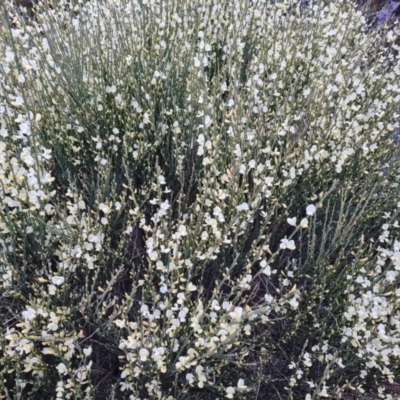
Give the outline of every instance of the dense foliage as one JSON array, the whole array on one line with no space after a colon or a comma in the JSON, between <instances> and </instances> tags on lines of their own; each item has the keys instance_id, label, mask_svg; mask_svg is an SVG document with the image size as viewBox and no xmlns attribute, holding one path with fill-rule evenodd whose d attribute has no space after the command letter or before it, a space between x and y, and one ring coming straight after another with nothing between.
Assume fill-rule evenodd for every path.
<instances>
[{"instance_id":1,"label":"dense foliage","mask_svg":"<svg viewBox=\"0 0 400 400\"><path fill-rule=\"evenodd\" d=\"M0 334L0 399L297 399L395 398L396 377L400 376L400 324L399 151L392 138L398 118L400 68L397 23L370 30L363 14L347 1L185 0L102 0L83 2L40 3L32 19L10 3L2 6L0 46L0 317L3 328Z\"/></svg>"}]
</instances>

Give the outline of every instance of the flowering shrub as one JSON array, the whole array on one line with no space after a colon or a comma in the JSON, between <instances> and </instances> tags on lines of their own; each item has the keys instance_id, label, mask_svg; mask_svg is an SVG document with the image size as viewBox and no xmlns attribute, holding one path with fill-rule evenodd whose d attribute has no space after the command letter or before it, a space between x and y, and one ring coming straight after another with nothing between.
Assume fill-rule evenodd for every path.
<instances>
[{"instance_id":1,"label":"flowering shrub","mask_svg":"<svg viewBox=\"0 0 400 400\"><path fill-rule=\"evenodd\" d=\"M398 27L369 31L362 13L346 2L251 1L165 0L97 1L38 5L34 20L27 20L17 7L3 5L0 42L0 280L1 294L0 399L300 399L395 398L396 377L400 376L400 242L398 236L400 149L393 145L392 134L397 127L400 67L396 42Z\"/></svg>"}]
</instances>

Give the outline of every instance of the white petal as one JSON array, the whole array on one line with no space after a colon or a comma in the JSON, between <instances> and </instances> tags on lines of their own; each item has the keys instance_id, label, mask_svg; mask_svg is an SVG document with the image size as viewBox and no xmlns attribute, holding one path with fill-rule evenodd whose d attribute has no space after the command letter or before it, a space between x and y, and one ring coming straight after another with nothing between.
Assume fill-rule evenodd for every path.
<instances>
[{"instance_id":1,"label":"white petal","mask_svg":"<svg viewBox=\"0 0 400 400\"><path fill-rule=\"evenodd\" d=\"M300 227L305 228L309 227L308 226L308 220L305 218L303 218L300 223Z\"/></svg>"},{"instance_id":2,"label":"white petal","mask_svg":"<svg viewBox=\"0 0 400 400\"><path fill-rule=\"evenodd\" d=\"M56 276L52 277L52 283L55 285L61 285L63 284L65 279L64 278L64 277L59 276Z\"/></svg>"},{"instance_id":3,"label":"white petal","mask_svg":"<svg viewBox=\"0 0 400 400\"><path fill-rule=\"evenodd\" d=\"M287 221L289 225L296 226L296 224L297 218L295 217L291 218L288 218Z\"/></svg>"},{"instance_id":4,"label":"white petal","mask_svg":"<svg viewBox=\"0 0 400 400\"><path fill-rule=\"evenodd\" d=\"M307 215L311 215L310 216L314 215L315 211L316 211L316 207L313 205L308 205L306 209L306 211Z\"/></svg>"}]
</instances>

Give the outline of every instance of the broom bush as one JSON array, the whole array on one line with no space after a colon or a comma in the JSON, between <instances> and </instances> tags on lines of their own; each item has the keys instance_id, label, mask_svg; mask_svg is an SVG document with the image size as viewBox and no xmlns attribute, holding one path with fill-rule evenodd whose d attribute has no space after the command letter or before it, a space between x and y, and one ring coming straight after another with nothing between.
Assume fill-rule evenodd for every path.
<instances>
[{"instance_id":1,"label":"broom bush","mask_svg":"<svg viewBox=\"0 0 400 400\"><path fill-rule=\"evenodd\" d=\"M30 19L22 9L6 2L1 6L0 65L0 333L0 399L148 399L395 399L400 371L400 288L399 189L400 153L391 136L399 124L400 68L397 24L392 22L370 31L364 15L349 1L183 0L81 0L37 3Z\"/></svg>"}]
</instances>

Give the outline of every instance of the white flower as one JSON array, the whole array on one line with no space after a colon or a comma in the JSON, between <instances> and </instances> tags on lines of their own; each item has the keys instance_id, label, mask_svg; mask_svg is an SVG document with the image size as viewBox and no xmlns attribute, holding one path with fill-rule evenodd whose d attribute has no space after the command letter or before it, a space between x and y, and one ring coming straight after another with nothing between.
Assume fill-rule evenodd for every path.
<instances>
[{"instance_id":1,"label":"white flower","mask_svg":"<svg viewBox=\"0 0 400 400\"><path fill-rule=\"evenodd\" d=\"M126 368L126 370L125 368L121 374L121 378L123 379L131 373L129 372L131 372L129 368Z\"/></svg>"},{"instance_id":2,"label":"white flower","mask_svg":"<svg viewBox=\"0 0 400 400\"><path fill-rule=\"evenodd\" d=\"M293 297L290 301L289 303L290 305L293 309L297 309L299 304L296 297Z\"/></svg>"},{"instance_id":3,"label":"white flower","mask_svg":"<svg viewBox=\"0 0 400 400\"><path fill-rule=\"evenodd\" d=\"M244 380L243 379L239 379L238 382L237 387L240 389L245 389L248 387L244 384Z\"/></svg>"},{"instance_id":4,"label":"white flower","mask_svg":"<svg viewBox=\"0 0 400 400\"><path fill-rule=\"evenodd\" d=\"M269 295L271 294L266 294L265 297L266 302L268 303L272 303L273 301L273 296Z\"/></svg>"},{"instance_id":5,"label":"white flower","mask_svg":"<svg viewBox=\"0 0 400 400\"><path fill-rule=\"evenodd\" d=\"M339 367L341 368L345 368L345 364L344 366L342 358L339 358L336 362Z\"/></svg>"},{"instance_id":6,"label":"white flower","mask_svg":"<svg viewBox=\"0 0 400 400\"><path fill-rule=\"evenodd\" d=\"M271 269L270 265L267 265L264 269L263 267L262 273L268 276L272 275L271 274Z\"/></svg>"},{"instance_id":7,"label":"white flower","mask_svg":"<svg viewBox=\"0 0 400 400\"><path fill-rule=\"evenodd\" d=\"M35 163L35 161L32 156L28 154L23 157L23 160L27 166L33 166Z\"/></svg>"},{"instance_id":8,"label":"white flower","mask_svg":"<svg viewBox=\"0 0 400 400\"><path fill-rule=\"evenodd\" d=\"M74 216L70 216L72 215L68 216L66 219L66 222L71 225L73 225L75 223L75 219Z\"/></svg>"},{"instance_id":9,"label":"white flower","mask_svg":"<svg viewBox=\"0 0 400 400\"><path fill-rule=\"evenodd\" d=\"M249 210L249 207L247 203L243 203L241 204L235 208L239 211L244 211Z\"/></svg>"},{"instance_id":10,"label":"white flower","mask_svg":"<svg viewBox=\"0 0 400 400\"><path fill-rule=\"evenodd\" d=\"M165 177L163 175L159 175L161 176L158 176L158 181L160 185L164 185L166 184Z\"/></svg>"},{"instance_id":11,"label":"white flower","mask_svg":"<svg viewBox=\"0 0 400 400\"><path fill-rule=\"evenodd\" d=\"M114 324L118 327L122 329L123 328L126 326L126 320L124 319L122 320L118 319L114 321Z\"/></svg>"},{"instance_id":12,"label":"white flower","mask_svg":"<svg viewBox=\"0 0 400 400\"><path fill-rule=\"evenodd\" d=\"M33 320L36 316L36 311L33 309L31 308L26 311L24 311L23 310L22 315L25 319L26 320Z\"/></svg>"},{"instance_id":13,"label":"white flower","mask_svg":"<svg viewBox=\"0 0 400 400\"><path fill-rule=\"evenodd\" d=\"M235 394L235 390L234 388L230 386L231 387L226 388L226 397L232 399L233 397L234 392Z\"/></svg>"},{"instance_id":14,"label":"white flower","mask_svg":"<svg viewBox=\"0 0 400 400\"><path fill-rule=\"evenodd\" d=\"M316 211L316 207L313 205L308 205L306 209L306 210L307 215L311 216L314 215L315 211Z\"/></svg>"},{"instance_id":15,"label":"white flower","mask_svg":"<svg viewBox=\"0 0 400 400\"><path fill-rule=\"evenodd\" d=\"M50 295L54 295L55 294L57 290L56 286L52 285L49 285L48 288L48 292Z\"/></svg>"},{"instance_id":16,"label":"white flower","mask_svg":"<svg viewBox=\"0 0 400 400\"><path fill-rule=\"evenodd\" d=\"M149 351L146 349L141 349L139 352L139 354L141 361L146 361L149 355Z\"/></svg>"},{"instance_id":17,"label":"white flower","mask_svg":"<svg viewBox=\"0 0 400 400\"><path fill-rule=\"evenodd\" d=\"M168 288L165 283L162 283L160 287L160 291L163 295L164 294L168 291Z\"/></svg>"},{"instance_id":18,"label":"white flower","mask_svg":"<svg viewBox=\"0 0 400 400\"><path fill-rule=\"evenodd\" d=\"M106 93L115 93L116 91L116 86L114 85L110 86L107 86L106 89Z\"/></svg>"},{"instance_id":19,"label":"white flower","mask_svg":"<svg viewBox=\"0 0 400 400\"><path fill-rule=\"evenodd\" d=\"M287 180L283 183L284 188L285 187L286 187L290 185L293 181L292 179L289 179Z\"/></svg>"},{"instance_id":20,"label":"white flower","mask_svg":"<svg viewBox=\"0 0 400 400\"><path fill-rule=\"evenodd\" d=\"M59 276L55 276L53 277L52 278L52 282L53 284L58 286L63 284L65 280L64 277Z\"/></svg>"},{"instance_id":21,"label":"white flower","mask_svg":"<svg viewBox=\"0 0 400 400\"><path fill-rule=\"evenodd\" d=\"M307 228L308 226L308 220L305 218L303 218L300 223L300 227L303 228Z\"/></svg>"},{"instance_id":22,"label":"white flower","mask_svg":"<svg viewBox=\"0 0 400 400\"><path fill-rule=\"evenodd\" d=\"M64 374L68 373L68 371L65 365L66 364L61 363L56 366L58 367L56 367L59 373L60 374Z\"/></svg>"},{"instance_id":23,"label":"white flower","mask_svg":"<svg viewBox=\"0 0 400 400\"><path fill-rule=\"evenodd\" d=\"M186 376L186 380L189 381L189 384L193 384L194 380L194 375L190 373L189 372Z\"/></svg>"},{"instance_id":24,"label":"white flower","mask_svg":"<svg viewBox=\"0 0 400 400\"><path fill-rule=\"evenodd\" d=\"M267 264L266 260L262 260L260 263L260 267L262 268L262 273L266 274L268 276L272 275L271 274L271 269L270 265Z\"/></svg>"},{"instance_id":25,"label":"white flower","mask_svg":"<svg viewBox=\"0 0 400 400\"><path fill-rule=\"evenodd\" d=\"M288 218L287 221L289 225L296 226L296 224L297 218L295 217L291 218Z\"/></svg>"},{"instance_id":26,"label":"white flower","mask_svg":"<svg viewBox=\"0 0 400 400\"><path fill-rule=\"evenodd\" d=\"M296 247L294 241L295 240L282 239L281 242L280 247L281 249L285 249L294 250Z\"/></svg>"},{"instance_id":27,"label":"white flower","mask_svg":"<svg viewBox=\"0 0 400 400\"><path fill-rule=\"evenodd\" d=\"M48 324L47 328L55 331L56 330L58 329L58 325L59 319L54 312L51 312L50 314L50 318L51 322Z\"/></svg>"},{"instance_id":28,"label":"white flower","mask_svg":"<svg viewBox=\"0 0 400 400\"><path fill-rule=\"evenodd\" d=\"M189 283L188 288L189 291L196 291L197 289L197 287L191 283Z\"/></svg>"},{"instance_id":29,"label":"white flower","mask_svg":"<svg viewBox=\"0 0 400 400\"><path fill-rule=\"evenodd\" d=\"M92 347L88 347L88 348L83 349L83 353L84 353L86 357L90 356L90 355L92 352Z\"/></svg>"},{"instance_id":30,"label":"white flower","mask_svg":"<svg viewBox=\"0 0 400 400\"><path fill-rule=\"evenodd\" d=\"M162 216L166 215L166 211L170 208L169 202L167 199L166 201L160 204L160 210L158 212L159 215Z\"/></svg>"},{"instance_id":31,"label":"white flower","mask_svg":"<svg viewBox=\"0 0 400 400\"><path fill-rule=\"evenodd\" d=\"M99 243L100 241L99 237L97 235L89 234L88 239L89 242L94 243Z\"/></svg>"},{"instance_id":32,"label":"white flower","mask_svg":"<svg viewBox=\"0 0 400 400\"><path fill-rule=\"evenodd\" d=\"M243 313L243 308L241 307L235 307L234 311L229 314L233 320L238 321L238 322L241 321Z\"/></svg>"},{"instance_id":33,"label":"white flower","mask_svg":"<svg viewBox=\"0 0 400 400\"><path fill-rule=\"evenodd\" d=\"M17 106L21 106L25 103L24 102L23 98L18 96L18 98L17 96L14 102L11 102L12 105Z\"/></svg>"},{"instance_id":34,"label":"white flower","mask_svg":"<svg viewBox=\"0 0 400 400\"><path fill-rule=\"evenodd\" d=\"M203 146L205 142L205 138L203 134L199 134L197 141L200 146Z\"/></svg>"},{"instance_id":35,"label":"white flower","mask_svg":"<svg viewBox=\"0 0 400 400\"><path fill-rule=\"evenodd\" d=\"M100 203L99 206L99 210L103 211L106 215L110 213L111 212L110 207L103 203Z\"/></svg>"},{"instance_id":36,"label":"white flower","mask_svg":"<svg viewBox=\"0 0 400 400\"><path fill-rule=\"evenodd\" d=\"M187 229L185 225L180 225L178 228L178 232L179 232L181 236L186 236L187 234Z\"/></svg>"},{"instance_id":37,"label":"white flower","mask_svg":"<svg viewBox=\"0 0 400 400\"><path fill-rule=\"evenodd\" d=\"M265 181L264 179L266 185L268 186L272 186L274 179L274 177L267 177L266 179L265 177Z\"/></svg>"}]
</instances>

